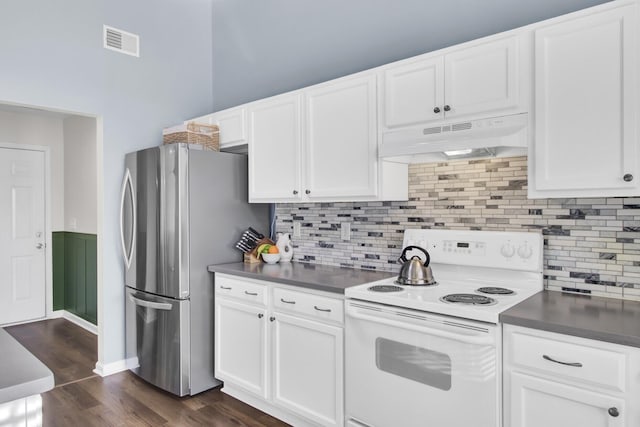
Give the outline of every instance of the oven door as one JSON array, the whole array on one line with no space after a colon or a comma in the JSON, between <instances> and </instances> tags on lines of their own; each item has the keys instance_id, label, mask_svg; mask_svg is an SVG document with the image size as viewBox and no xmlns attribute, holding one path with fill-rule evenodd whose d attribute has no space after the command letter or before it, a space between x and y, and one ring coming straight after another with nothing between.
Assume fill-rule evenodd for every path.
<instances>
[{"instance_id":1,"label":"oven door","mask_svg":"<svg viewBox=\"0 0 640 427\"><path fill-rule=\"evenodd\" d=\"M346 410L348 425L383 427L441 426L454 427L480 426L485 427L499 426L500 416L498 358L498 326L416 311L352 300L346 300L345 350L346 354Z\"/></svg>"}]
</instances>

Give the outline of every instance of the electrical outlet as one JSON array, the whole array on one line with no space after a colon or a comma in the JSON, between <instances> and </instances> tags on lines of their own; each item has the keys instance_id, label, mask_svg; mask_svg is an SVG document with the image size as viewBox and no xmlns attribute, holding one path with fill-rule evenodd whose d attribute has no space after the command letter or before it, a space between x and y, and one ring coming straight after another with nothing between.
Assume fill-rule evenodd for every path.
<instances>
[{"instance_id":1,"label":"electrical outlet","mask_svg":"<svg viewBox=\"0 0 640 427\"><path fill-rule=\"evenodd\" d=\"M350 241L351 239L351 223L347 222L341 224L341 239L344 241Z\"/></svg>"},{"instance_id":2,"label":"electrical outlet","mask_svg":"<svg viewBox=\"0 0 640 427\"><path fill-rule=\"evenodd\" d=\"M293 237L301 237L301 226L300 222L294 222L293 225Z\"/></svg>"}]
</instances>

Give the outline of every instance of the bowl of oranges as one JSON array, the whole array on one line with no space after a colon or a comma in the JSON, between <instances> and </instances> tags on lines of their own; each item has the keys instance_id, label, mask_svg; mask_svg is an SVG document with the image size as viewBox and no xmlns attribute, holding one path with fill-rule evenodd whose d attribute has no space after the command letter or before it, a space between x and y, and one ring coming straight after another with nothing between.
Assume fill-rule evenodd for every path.
<instances>
[{"instance_id":1,"label":"bowl of oranges","mask_svg":"<svg viewBox=\"0 0 640 427\"><path fill-rule=\"evenodd\" d=\"M264 244L259 246L257 252L267 264L273 264L277 263L280 259L280 254L277 246L269 244Z\"/></svg>"}]
</instances>

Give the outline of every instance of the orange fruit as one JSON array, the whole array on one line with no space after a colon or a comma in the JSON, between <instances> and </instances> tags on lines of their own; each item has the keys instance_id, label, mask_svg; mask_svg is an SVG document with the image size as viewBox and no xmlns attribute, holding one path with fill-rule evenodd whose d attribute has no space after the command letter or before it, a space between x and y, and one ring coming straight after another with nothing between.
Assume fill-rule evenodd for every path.
<instances>
[{"instance_id":1,"label":"orange fruit","mask_svg":"<svg viewBox=\"0 0 640 427\"><path fill-rule=\"evenodd\" d=\"M275 254L279 253L277 246L273 245L268 248L268 253L271 254Z\"/></svg>"}]
</instances>

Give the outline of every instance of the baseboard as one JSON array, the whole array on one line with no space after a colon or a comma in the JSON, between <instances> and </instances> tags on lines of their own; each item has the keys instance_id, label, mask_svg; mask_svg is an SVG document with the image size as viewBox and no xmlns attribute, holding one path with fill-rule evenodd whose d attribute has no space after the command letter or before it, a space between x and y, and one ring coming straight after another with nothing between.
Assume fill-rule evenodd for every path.
<instances>
[{"instance_id":1,"label":"baseboard","mask_svg":"<svg viewBox=\"0 0 640 427\"><path fill-rule=\"evenodd\" d=\"M138 362L137 358L131 358L129 359L123 359L118 361L105 364L98 362L96 363L96 367L93 372L103 377L134 368L138 366Z\"/></svg>"},{"instance_id":2,"label":"baseboard","mask_svg":"<svg viewBox=\"0 0 640 427\"><path fill-rule=\"evenodd\" d=\"M69 321L81 327L94 335L98 335L98 330L97 326L83 319L76 315L65 310L58 310L52 312L47 318L64 318Z\"/></svg>"}]
</instances>

